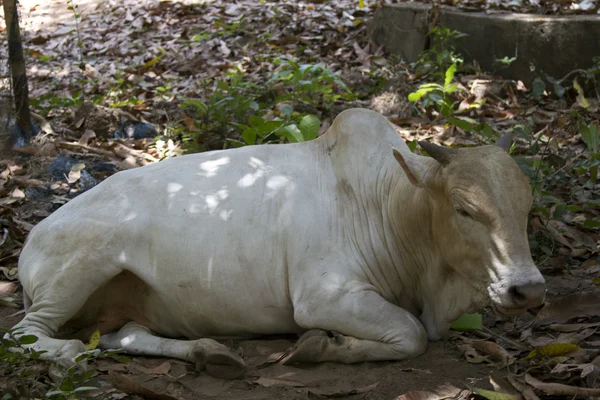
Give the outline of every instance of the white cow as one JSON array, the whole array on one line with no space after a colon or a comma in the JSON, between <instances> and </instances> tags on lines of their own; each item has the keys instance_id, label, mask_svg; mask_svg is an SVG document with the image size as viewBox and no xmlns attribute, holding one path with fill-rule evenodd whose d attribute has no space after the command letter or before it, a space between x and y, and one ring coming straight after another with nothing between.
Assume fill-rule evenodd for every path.
<instances>
[{"instance_id":1,"label":"white cow","mask_svg":"<svg viewBox=\"0 0 600 400\"><path fill-rule=\"evenodd\" d=\"M59 329L80 329L78 338L85 338L98 327L103 335L100 344L104 348L122 348L126 353L170 357L191 361L214 376L235 377L244 372L245 362L226 347L209 338L254 337L266 334L306 332L282 362L354 362L407 359L424 353L428 340L439 340L458 316L490 304L499 312L509 316L542 303L545 292L544 279L531 259L526 230L528 212L532 201L530 183L504 149L511 139L503 138L499 145L453 150L421 142L432 158L413 154L386 119L372 111L357 109L342 112L325 135L309 143L254 146L182 156L117 174L62 207L32 230L19 259L19 272L25 295L27 314L17 327L40 338L32 347L47 351L46 356L69 360L84 349L82 341L53 339Z\"/></svg>"}]
</instances>

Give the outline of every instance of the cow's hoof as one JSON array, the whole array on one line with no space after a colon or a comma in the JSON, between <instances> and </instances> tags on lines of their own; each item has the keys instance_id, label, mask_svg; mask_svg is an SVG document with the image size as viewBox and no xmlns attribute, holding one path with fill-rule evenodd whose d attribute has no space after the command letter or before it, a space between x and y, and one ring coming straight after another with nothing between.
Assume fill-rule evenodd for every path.
<instances>
[{"instance_id":1,"label":"cow's hoof","mask_svg":"<svg viewBox=\"0 0 600 400\"><path fill-rule=\"evenodd\" d=\"M234 353L226 347L222 346L223 347L199 350L194 353L196 360L196 368L200 371L206 370L208 374L216 378L227 379L234 379L239 377L245 373L247 368L245 363L241 357Z\"/></svg>"},{"instance_id":2,"label":"cow's hoof","mask_svg":"<svg viewBox=\"0 0 600 400\"><path fill-rule=\"evenodd\" d=\"M64 377L64 376L59 379L59 375L68 370L74 370L81 374L85 373L87 370L87 362L86 358L76 363L77 356L86 351L85 346L80 340L68 340L57 352L55 356L47 358L57 363L53 371L50 371L50 376L55 383L60 382ZM41 358L45 358L43 354Z\"/></svg>"},{"instance_id":3,"label":"cow's hoof","mask_svg":"<svg viewBox=\"0 0 600 400\"><path fill-rule=\"evenodd\" d=\"M289 353L279 362L282 364L288 364L314 362L318 362L326 347L331 340L327 332L323 330L309 330L300 337Z\"/></svg>"}]
</instances>

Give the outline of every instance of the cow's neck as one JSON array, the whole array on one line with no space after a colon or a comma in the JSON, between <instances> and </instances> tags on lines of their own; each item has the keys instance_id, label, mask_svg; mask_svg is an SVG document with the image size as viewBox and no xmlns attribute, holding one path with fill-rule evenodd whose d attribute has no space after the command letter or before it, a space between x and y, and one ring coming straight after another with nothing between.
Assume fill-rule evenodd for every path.
<instances>
[{"instance_id":1,"label":"cow's neck","mask_svg":"<svg viewBox=\"0 0 600 400\"><path fill-rule=\"evenodd\" d=\"M386 233L386 240L392 249L394 266L400 284L390 289L395 292L392 296L410 302L415 309L410 310L417 315L426 327L430 339L436 340L446 333L452 321L464 313L473 311L473 307L482 301L476 290L445 261L434 238L433 232L435 228L434 213L435 202L427 190L411 185L404 176L397 176L397 182L389 195L386 209L388 213L387 219L391 224Z\"/></svg>"},{"instance_id":2,"label":"cow's neck","mask_svg":"<svg viewBox=\"0 0 600 400\"><path fill-rule=\"evenodd\" d=\"M336 181L336 197L340 210L339 216L345 232L349 232L353 237L344 239L346 243L352 243L354 247L353 257L360 264L365 276L387 300L404 308L419 317L425 326L431 339L436 339L447 330L450 321L471 308L471 304L478 301L471 286L450 269L440 255L432 234L432 200L427 192L410 184L403 171L392 155L392 147L408 147L392 129L387 132L366 129L359 135L333 130L315 142L319 153L333 168Z\"/></svg>"}]
</instances>

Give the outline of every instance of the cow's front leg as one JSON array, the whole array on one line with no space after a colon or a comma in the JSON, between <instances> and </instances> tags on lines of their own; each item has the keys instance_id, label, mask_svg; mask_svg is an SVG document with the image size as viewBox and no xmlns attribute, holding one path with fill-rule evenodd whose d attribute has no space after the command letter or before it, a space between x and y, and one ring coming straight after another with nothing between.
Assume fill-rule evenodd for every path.
<instances>
[{"instance_id":1,"label":"cow's front leg","mask_svg":"<svg viewBox=\"0 0 600 400\"><path fill-rule=\"evenodd\" d=\"M405 310L388 302L373 290L361 289L357 291L333 291L327 294L306 296L295 305L295 320L301 326L311 330L301 337L290 353L281 361L288 364L300 362L321 362L330 361L344 363L352 363L368 361L409 359L420 355L426 350L427 336L424 327L417 318ZM337 332L329 336L324 330Z\"/></svg>"}]
</instances>

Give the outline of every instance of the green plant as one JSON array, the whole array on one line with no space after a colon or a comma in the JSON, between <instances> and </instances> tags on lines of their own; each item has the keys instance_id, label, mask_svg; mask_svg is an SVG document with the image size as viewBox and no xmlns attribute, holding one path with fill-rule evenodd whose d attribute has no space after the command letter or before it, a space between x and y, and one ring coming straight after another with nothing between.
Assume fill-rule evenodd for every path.
<instances>
[{"instance_id":1,"label":"green plant","mask_svg":"<svg viewBox=\"0 0 600 400\"><path fill-rule=\"evenodd\" d=\"M269 83L274 83L278 82L281 84L280 89L285 93L280 95L276 99L277 102L289 101L299 101L317 108L322 107L328 110L332 103L340 98L349 99L353 98L350 90L337 74L322 65L314 64L299 64L289 59L275 59L274 65L281 65L281 68L270 78Z\"/></svg>"},{"instance_id":2,"label":"green plant","mask_svg":"<svg viewBox=\"0 0 600 400\"><path fill-rule=\"evenodd\" d=\"M38 338L33 335L23 335L17 330L10 330L0 329L0 370L3 375L11 377L11 387L4 390L2 399L28 399L41 398L62 400L81 399L83 393L99 389L91 376L95 375L93 370L85 371L81 364L87 361L102 358L113 358L121 362L129 362L128 358L119 355L119 350L102 351L98 349L89 350L79 355L75 360L74 364L70 366L51 360L44 360L42 356L44 352L33 349L28 346L37 342ZM49 375L52 370L52 379Z\"/></svg>"},{"instance_id":3,"label":"green plant","mask_svg":"<svg viewBox=\"0 0 600 400\"><path fill-rule=\"evenodd\" d=\"M457 68L457 64L452 64L445 72L444 84L430 83L421 84L416 92L410 93L408 97L409 101L415 103L420 101L424 109L435 108L439 115L446 119L449 124L456 126L466 131L481 135L485 141L492 141L499 136L490 125L484 122L480 123L473 119L468 117L460 116L455 116L455 106L457 102L454 99L453 94L462 89L457 84L453 82Z\"/></svg>"},{"instance_id":4,"label":"green plant","mask_svg":"<svg viewBox=\"0 0 600 400\"><path fill-rule=\"evenodd\" d=\"M457 64L452 64L445 72L445 77L444 84L430 83L421 84L416 92L411 93L407 96L409 101L415 103L421 100L423 108L427 108L433 106L438 110L440 115L446 117L452 114L455 103L450 95L460 89L456 83L452 82L457 69Z\"/></svg>"},{"instance_id":5,"label":"green plant","mask_svg":"<svg viewBox=\"0 0 600 400\"><path fill-rule=\"evenodd\" d=\"M577 113L578 125L579 131L588 151L586 155L583 159L576 162L574 166L579 175L585 175L589 177L592 184L596 184L598 180L598 173L600 165L600 128L597 123L593 123L587 124L583 118Z\"/></svg>"},{"instance_id":6,"label":"green plant","mask_svg":"<svg viewBox=\"0 0 600 400\"><path fill-rule=\"evenodd\" d=\"M440 79L444 79L445 72L452 64L460 65L464 62L461 55L456 52L457 44L458 40L468 35L458 31L436 25L428 34L428 38L430 45L428 49L421 53L418 59L415 63L415 71L417 76L422 76L430 74L437 75Z\"/></svg>"},{"instance_id":7,"label":"green plant","mask_svg":"<svg viewBox=\"0 0 600 400\"><path fill-rule=\"evenodd\" d=\"M234 146L238 146L277 142L299 142L315 139L318 135L320 124L319 114L330 109L334 101L354 98L349 89L337 75L323 66L310 64L300 65L291 60L275 60L274 63L282 66L264 83L256 83L249 80L239 71L230 72L226 79L216 81L210 95L204 99L186 99L179 106L194 117L186 122L186 127L173 128L173 132L182 134L186 151L201 151L205 149L201 143L218 136L227 137L226 142ZM298 112L296 108L305 110Z\"/></svg>"},{"instance_id":8,"label":"green plant","mask_svg":"<svg viewBox=\"0 0 600 400\"><path fill-rule=\"evenodd\" d=\"M74 4L74 0L67 0L67 9L72 11L75 22L75 30L77 38L77 46L79 50L78 57L79 55L79 62L82 63L83 61L83 52L82 54L83 47L83 43L81 38L79 26L79 22L81 15L77 11L78 5Z\"/></svg>"}]
</instances>

